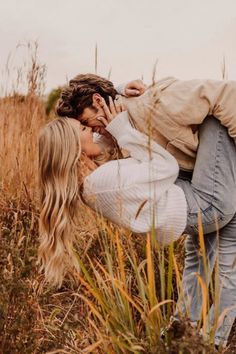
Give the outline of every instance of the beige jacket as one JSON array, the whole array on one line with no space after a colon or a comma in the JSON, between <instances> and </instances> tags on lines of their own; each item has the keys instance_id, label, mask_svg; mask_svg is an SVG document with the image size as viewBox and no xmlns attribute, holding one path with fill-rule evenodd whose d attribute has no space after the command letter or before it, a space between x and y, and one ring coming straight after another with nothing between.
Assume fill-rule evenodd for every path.
<instances>
[{"instance_id":1,"label":"beige jacket","mask_svg":"<svg viewBox=\"0 0 236 354\"><path fill-rule=\"evenodd\" d=\"M229 135L236 141L236 81L198 80L183 81L174 78L168 77L149 87L142 96L134 98L129 98L121 97L136 128L145 133L150 135L155 141L161 145L177 159L181 168L187 170L192 170L194 167L197 149L199 144L197 126L203 122L206 116L211 115L219 119L222 124L228 128Z\"/></svg>"}]
</instances>

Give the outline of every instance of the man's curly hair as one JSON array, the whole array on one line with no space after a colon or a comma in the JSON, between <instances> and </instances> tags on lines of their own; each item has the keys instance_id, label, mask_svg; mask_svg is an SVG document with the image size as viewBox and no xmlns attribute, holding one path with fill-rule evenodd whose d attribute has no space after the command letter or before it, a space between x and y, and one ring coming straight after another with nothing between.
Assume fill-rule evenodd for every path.
<instances>
[{"instance_id":1,"label":"man's curly hair","mask_svg":"<svg viewBox=\"0 0 236 354\"><path fill-rule=\"evenodd\" d=\"M112 82L106 79L94 74L81 74L76 76L76 77L69 81L69 85L65 87L62 91L56 107L56 112L59 116L63 117L78 118L83 112L86 107L92 107L92 94L96 93L100 94L105 100L108 105L109 103L109 96L111 96L114 100L117 93Z\"/></svg>"}]
</instances>

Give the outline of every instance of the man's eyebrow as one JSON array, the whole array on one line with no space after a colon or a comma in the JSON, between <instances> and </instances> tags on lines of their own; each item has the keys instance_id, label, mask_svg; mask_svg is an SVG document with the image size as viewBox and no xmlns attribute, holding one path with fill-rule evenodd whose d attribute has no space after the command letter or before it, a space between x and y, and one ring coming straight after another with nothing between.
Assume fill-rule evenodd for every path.
<instances>
[{"instance_id":1,"label":"man's eyebrow","mask_svg":"<svg viewBox=\"0 0 236 354\"><path fill-rule=\"evenodd\" d=\"M89 121L93 121L95 119L93 118L78 118L81 123L83 123L87 124Z\"/></svg>"}]
</instances>

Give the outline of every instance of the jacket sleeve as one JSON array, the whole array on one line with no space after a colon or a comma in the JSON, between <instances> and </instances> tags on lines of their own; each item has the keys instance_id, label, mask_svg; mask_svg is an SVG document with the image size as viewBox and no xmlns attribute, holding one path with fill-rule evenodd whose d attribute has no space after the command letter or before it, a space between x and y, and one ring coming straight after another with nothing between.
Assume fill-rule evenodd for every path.
<instances>
[{"instance_id":1,"label":"jacket sleeve","mask_svg":"<svg viewBox=\"0 0 236 354\"><path fill-rule=\"evenodd\" d=\"M230 136L236 141L236 81L200 80L195 80L183 81L177 80L165 90L163 90L161 100L161 109L178 124L191 125L197 124L197 125L201 124L207 115L212 115L220 121L228 130Z\"/></svg>"}]
</instances>

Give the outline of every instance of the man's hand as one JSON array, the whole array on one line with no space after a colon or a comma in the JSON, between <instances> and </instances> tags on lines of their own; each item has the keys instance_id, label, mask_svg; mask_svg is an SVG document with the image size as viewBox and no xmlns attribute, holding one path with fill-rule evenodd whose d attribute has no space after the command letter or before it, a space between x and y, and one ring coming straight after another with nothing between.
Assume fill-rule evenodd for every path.
<instances>
[{"instance_id":1,"label":"man's hand","mask_svg":"<svg viewBox=\"0 0 236 354\"><path fill-rule=\"evenodd\" d=\"M147 85L144 84L143 81L138 79L139 80L135 80L128 83L126 85L124 88L124 93L126 97L133 97L142 95L146 90L147 86Z\"/></svg>"}]
</instances>

